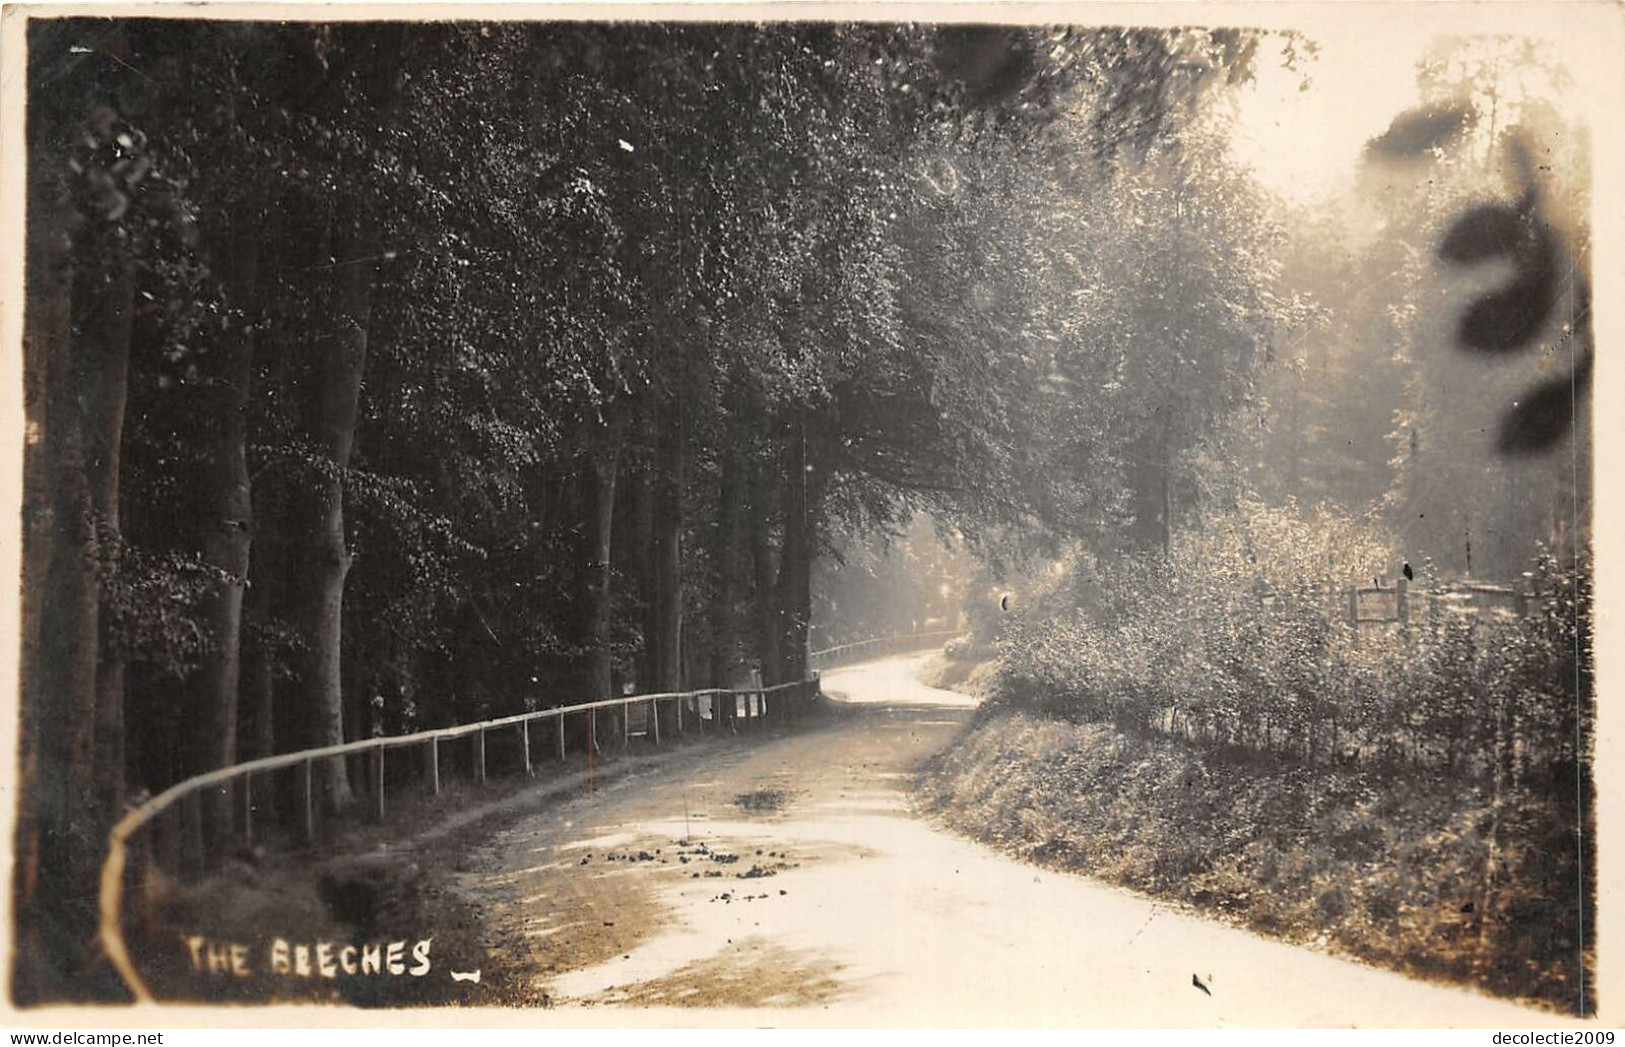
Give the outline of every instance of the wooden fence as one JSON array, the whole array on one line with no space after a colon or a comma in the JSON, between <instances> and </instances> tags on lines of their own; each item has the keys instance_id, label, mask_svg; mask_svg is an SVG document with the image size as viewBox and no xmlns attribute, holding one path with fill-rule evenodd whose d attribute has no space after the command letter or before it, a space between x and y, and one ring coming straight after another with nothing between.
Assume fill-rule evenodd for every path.
<instances>
[{"instance_id":1,"label":"wooden fence","mask_svg":"<svg viewBox=\"0 0 1625 1047\"><path fill-rule=\"evenodd\" d=\"M940 630L890 637L873 638L810 652L808 662L809 671L816 672L839 664L924 648L943 643L962 634L957 630Z\"/></svg>"},{"instance_id":2,"label":"wooden fence","mask_svg":"<svg viewBox=\"0 0 1625 1047\"><path fill-rule=\"evenodd\" d=\"M550 747L560 762L567 758L570 718L584 728L581 744L597 749L599 713L618 709L623 742L631 737L632 709L647 715L640 733L661 744L661 708L665 707L676 732L755 729L767 722L790 720L820 696L818 671L840 664L935 644L956 635L948 632L871 639L809 652L809 679L773 686L645 694L551 708L474 723L395 736L373 738L268 757L225 767L178 782L129 812L111 830L100 879L100 936L105 952L138 1002L150 1002L152 995L130 960L122 929L126 873L135 835L167 815L201 822L203 804L212 802L228 812L233 844L255 842L261 810L274 811L266 783L273 772L293 773L297 830L308 844L318 840L323 806L317 802L317 768L323 761L361 759L366 765L362 790L373 817L383 820L391 771L405 752L416 750L417 775L396 775L396 783L417 781L417 792L438 795L442 788L442 749L462 739L469 744L468 762L473 780L483 784L488 774L487 741L510 732L519 747L519 764L526 776L534 775L537 752Z\"/></svg>"},{"instance_id":3,"label":"wooden fence","mask_svg":"<svg viewBox=\"0 0 1625 1047\"><path fill-rule=\"evenodd\" d=\"M1357 638L1362 626L1393 624L1408 626L1420 612L1431 617L1446 614L1467 616L1509 612L1520 617L1527 615L1531 596L1524 588L1471 581L1448 582L1414 592L1408 579L1399 576L1392 584L1350 587L1346 592L1346 618L1354 627Z\"/></svg>"}]
</instances>

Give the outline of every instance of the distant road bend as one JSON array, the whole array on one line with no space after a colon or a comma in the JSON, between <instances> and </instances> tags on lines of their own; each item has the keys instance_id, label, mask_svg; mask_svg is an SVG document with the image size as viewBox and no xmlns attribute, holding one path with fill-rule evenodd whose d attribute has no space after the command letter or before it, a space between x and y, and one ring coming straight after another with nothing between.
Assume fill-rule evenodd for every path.
<instances>
[{"instance_id":1,"label":"distant road bend","mask_svg":"<svg viewBox=\"0 0 1625 1047\"><path fill-rule=\"evenodd\" d=\"M972 714L973 700L916 682L920 654L877 660L824 674L824 691L843 713L829 725L723 755L691 760L680 753L657 770L618 781L568 803L526 816L489 840L459 883L486 911L491 936L485 987L516 1002L571 1008L571 1023L636 1019L623 1008L706 1008L661 1011L661 1023L1090 1025L1439 1026L1525 1028L1564 1019L1458 989L1429 985L1198 918L1085 878L1039 870L934 827L909 813L906 785L921 761L950 742Z\"/></svg>"}]
</instances>

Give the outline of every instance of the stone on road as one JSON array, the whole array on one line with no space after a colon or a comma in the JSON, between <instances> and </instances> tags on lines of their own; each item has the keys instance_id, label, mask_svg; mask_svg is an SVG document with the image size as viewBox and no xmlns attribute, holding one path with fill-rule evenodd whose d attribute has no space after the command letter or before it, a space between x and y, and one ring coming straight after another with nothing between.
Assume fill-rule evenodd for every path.
<instances>
[{"instance_id":1,"label":"stone on road","mask_svg":"<svg viewBox=\"0 0 1625 1047\"><path fill-rule=\"evenodd\" d=\"M462 886L482 899L507 1002L571 1008L570 1022L791 1025L1400 1026L1531 1027L1565 1022L1561 1017L1457 988L1428 984L1216 923L1083 877L1040 870L953 835L910 813L907 785L920 763L962 731L975 705L970 698L920 685L914 675L922 656L906 656L829 672L823 680L833 713L823 725L751 746L677 753L664 766L522 819L493 839Z\"/></svg>"}]
</instances>

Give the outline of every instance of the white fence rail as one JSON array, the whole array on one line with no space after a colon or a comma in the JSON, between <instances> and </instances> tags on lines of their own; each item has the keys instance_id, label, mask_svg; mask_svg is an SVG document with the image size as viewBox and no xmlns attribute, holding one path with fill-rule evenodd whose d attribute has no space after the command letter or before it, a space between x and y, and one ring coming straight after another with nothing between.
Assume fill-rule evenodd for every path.
<instances>
[{"instance_id":1,"label":"white fence rail","mask_svg":"<svg viewBox=\"0 0 1625 1047\"><path fill-rule=\"evenodd\" d=\"M873 638L810 652L808 665L809 671L818 671L845 662L919 649L934 644L943 643L962 634L957 630L941 630L898 636Z\"/></svg>"},{"instance_id":2,"label":"white fence rail","mask_svg":"<svg viewBox=\"0 0 1625 1047\"><path fill-rule=\"evenodd\" d=\"M926 646L956 635L950 631L871 639L809 652L809 679L776 686L646 694L550 708L470 724L369 739L267 757L222 768L180 781L127 813L111 830L100 879L100 937L106 954L138 1002L151 1002L153 996L131 961L122 930L124 886L132 839L166 812L213 796L239 840L252 844L256 830L255 781L278 771L293 770L297 776L297 816L307 843L317 840L316 764L362 754L370 759L368 800L380 820L386 804L386 751L422 747L422 781L433 795L441 791L440 758L442 743L467 738L472 742L471 766L475 780L484 783L487 771L486 742L491 733L513 730L520 743L524 773L534 774L532 724L554 720L551 736L559 761L567 758L567 717L584 718L586 746L598 746L598 712L621 708L620 729L624 740L632 735L630 712L637 708L648 712L644 734L660 745L660 707L667 706L678 733L692 725L703 732L708 719L714 730L748 728L773 717L790 716L811 702L818 692L817 670L845 662Z\"/></svg>"}]
</instances>

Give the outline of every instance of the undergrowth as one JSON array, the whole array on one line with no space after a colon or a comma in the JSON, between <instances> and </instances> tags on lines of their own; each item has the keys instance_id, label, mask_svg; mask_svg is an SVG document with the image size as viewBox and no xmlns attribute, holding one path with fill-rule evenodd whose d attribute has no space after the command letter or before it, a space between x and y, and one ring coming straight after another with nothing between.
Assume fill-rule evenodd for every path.
<instances>
[{"instance_id":1,"label":"undergrowth","mask_svg":"<svg viewBox=\"0 0 1625 1047\"><path fill-rule=\"evenodd\" d=\"M923 804L961 832L1021 857L1184 903L1260 932L1303 943L1317 942L1345 954L1412 974L1457 982L1575 1012L1593 1010L1596 1003L1582 956L1575 814L1530 802L1496 804L1485 788L1417 768L1402 782L1367 769L1312 766L1267 754L1207 748L1156 734L1131 734L1109 724L1064 722L994 704L958 742L933 760L921 780Z\"/></svg>"}]
</instances>

